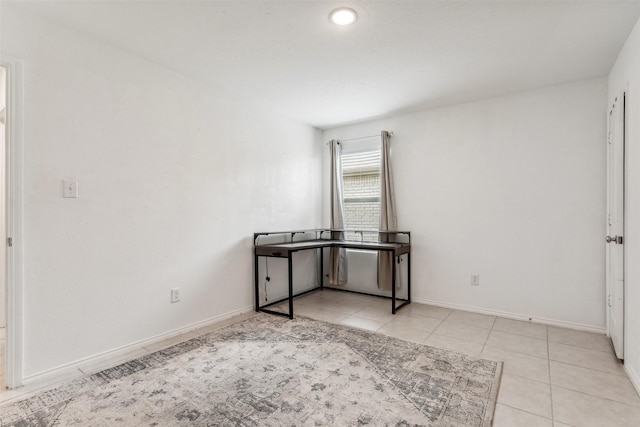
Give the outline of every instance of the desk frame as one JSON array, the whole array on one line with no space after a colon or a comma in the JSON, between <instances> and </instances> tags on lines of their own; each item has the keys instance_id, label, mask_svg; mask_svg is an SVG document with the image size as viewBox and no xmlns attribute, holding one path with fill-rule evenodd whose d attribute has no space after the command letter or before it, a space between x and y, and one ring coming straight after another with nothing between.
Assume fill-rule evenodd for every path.
<instances>
[{"instance_id":1,"label":"desk frame","mask_svg":"<svg viewBox=\"0 0 640 427\"><path fill-rule=\"evenodd\" d=\"M392 271L392 281L391 310L392 314L411 302L411 251L410 232L400 231L353 230L318 229L294 231L254 233L254 261L255 311L284 316L293 319L293 298L324 288L324 249L334 247L348 249L355 249L382 252L389 252L393 254ZM288 263L288 296L260 307L259 284L259 256L282 258L286 258ZM320 250L320 262L319 273L320 283L318 287L294 294L293 289L293 280L292 257L294 253L306 250ZM405 236L408 242L390 243L324 239L322 235L335 233L336 232L347 232L389 234ZM401 256L407 254L407 298L403 299L396 296L396 266ZM290 243L258 244L259 236L277 235L290 236ZM267 308L288 300L289 313L280 312ZM387 296L333 287L325 287L333 290L374 296L384 298L389 298ZM303 240L294 242L294 235L299 234L309 234L313 232L317 238L310 240ZM400 305L396 306L396 300L403 301Z\"/></svg>"}]
</instances>

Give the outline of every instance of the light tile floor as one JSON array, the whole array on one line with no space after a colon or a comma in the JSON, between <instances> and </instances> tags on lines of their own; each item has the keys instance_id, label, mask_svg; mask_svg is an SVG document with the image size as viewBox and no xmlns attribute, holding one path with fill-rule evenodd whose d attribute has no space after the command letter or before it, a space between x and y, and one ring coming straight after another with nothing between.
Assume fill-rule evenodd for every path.
<instances>
[{"instance_id":1,"label":"light tile floor","mask_svg":"<svg viewBox=\"0 0 640 427\"><path fill-rule=\"evenodd\" d=\"M399 310L396 315L390 314L390 300L343 292L326 290L296 298L294 313L325 321L343 324L375 331L392 336L450 350L502 361L504 366L493 427L525 427L640 426L640 399L613 353L606 337L601 335L414 303ZM212 330L253 315L248 313L209 327L193 331L121 356L118 360L111 360L84 366L45 384L35 384L15 390L0 391L0 403L19 399L77 377L89 374L208 332Z\"/></svg>"},{"instance_id":2,"label":"light tile floor","mask_svg":"<svg viewBox=\"0 0 640 427\"><path fill-rule=\"evenodd\" d=\"M322 320L370 330L396 337L450 350L502 361L504 365L494 423L495 427L525 427L640 426L640 398L626 375L620 362L615 358L608 339L603 335L414 303L399 310L395 316L390 313L390 300L343 292L326 290L296 298L293 313Z\"/></svg>"}]
</instances>

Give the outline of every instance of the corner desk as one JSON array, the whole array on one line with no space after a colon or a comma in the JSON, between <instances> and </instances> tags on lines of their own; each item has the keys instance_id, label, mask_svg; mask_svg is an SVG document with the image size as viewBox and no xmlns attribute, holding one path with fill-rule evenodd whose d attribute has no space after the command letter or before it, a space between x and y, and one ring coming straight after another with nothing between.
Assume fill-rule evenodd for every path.
<instances>
[{"instance_id":1,"label":"corner desk","mask_svg":"<svg viewBox=\"0 0 640 427\"><path fill-rule=\"evenodd\" d=\"M328 228L278 232L270 232L254 233L254 259L255 311L284 316L293 319L293 299L298 296L324 288L335 290L389 298L388 296L333 287L324 286L324 248L340 248L393 253L392 272L391 307L392 314L411 302L411 248L410 231L393 231L332 229ZM267 257L284 258L288 260L288 296L264 305L260 304L259 279L259 257ZM294 294L293 288L292 259L293 253L308 250L315 250L320 252L319 279L320 286ZM400 256L407 254L407 298L399 298L396 294L396 265L400 260ZM268 308L288 300L289 312L285 313ZM361 240L336 239L331 236L343 235L347 233L354 234L360 234ZM363 239L365 234L378 236L378 241L368 241ZM260 238L270 236L275 242L259 243ZM387 243L383 240L393 240ZM396 301L402 303L396 306Z\"/></svg>"}]
</instances>

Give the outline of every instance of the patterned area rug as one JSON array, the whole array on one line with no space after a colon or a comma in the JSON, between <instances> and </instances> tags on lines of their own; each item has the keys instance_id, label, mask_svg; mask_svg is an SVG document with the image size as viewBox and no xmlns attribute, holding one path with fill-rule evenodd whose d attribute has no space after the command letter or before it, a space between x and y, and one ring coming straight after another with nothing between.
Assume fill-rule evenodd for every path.
<instances>
[{"instance_id":1,"label":"patterned area rug","mask_svg":"<svg viewBox=\"0 0 640 427\"><path fill-rule=\"evenodd\" d=\"M0 407L0 425L5 426L181 426L349 426L362 425L385 426L491 426L502 367L502 363L450 352L365 331L299 317L293 320L260 314L202 336L11 404Z\"/></svg>"}]
</instances>

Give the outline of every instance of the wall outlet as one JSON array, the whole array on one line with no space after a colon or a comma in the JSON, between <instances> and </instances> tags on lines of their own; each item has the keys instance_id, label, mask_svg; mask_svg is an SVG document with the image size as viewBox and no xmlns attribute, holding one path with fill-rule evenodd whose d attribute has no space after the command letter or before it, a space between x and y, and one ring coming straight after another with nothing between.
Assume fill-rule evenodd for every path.
<instances>
[{"instance_id":1,"label":"wall outlet","mask_svg":"<svg viewBox=\"0 0 640 427\"><path fill-rule=\"evenodd\" d=\"M171 291L171 303L175 303L180 301L180 288L172 288Z\"/></svg>"},{"instance_id":2,"label":"wall outlet","mask_svg":"<svg viewBox=\"0 0 640 427\"><path fill-rule=\"evenodd\" d=\"M480 278L479 274L472 274L471 277L471 285L478 286L479 286L480 282Z\"/></svg>"}]
</instances>

